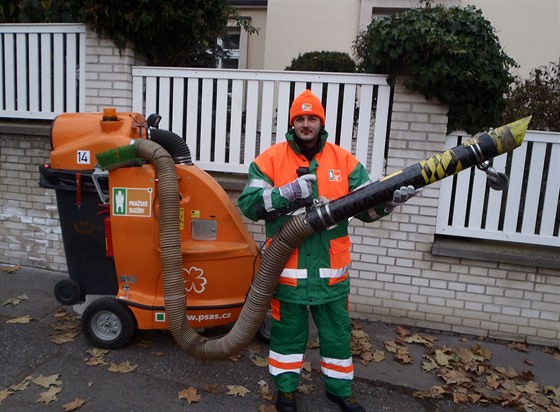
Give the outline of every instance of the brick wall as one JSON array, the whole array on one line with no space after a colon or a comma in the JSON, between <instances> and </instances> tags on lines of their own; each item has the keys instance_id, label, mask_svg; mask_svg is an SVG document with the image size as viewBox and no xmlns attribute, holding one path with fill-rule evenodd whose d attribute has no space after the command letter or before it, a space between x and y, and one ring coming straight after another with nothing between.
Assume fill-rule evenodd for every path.
<instances>
[{"instance_id":1,"label":"brick wall","mask_svg":"<svg viewBox=\"0 0 560 412\"><path fill-rule=\"evenodd\" d=\"M132 72L131 67L135 65L143 65L142 61L136 57L130 48L126 48L120 52L114 46L112 41L105 38L98 37L96 33L87 28L86 37L86 91L85 108L87 112L101 112L106 107L115 107L119 111L130 111L132 107Z\"/></svg>"},{"instance_id":2,"label":"brick wall","mask_svg":"<svg viewBox=\"0 0 560 412\"><path fill-rule=\"evenodd\" d=\"M0 248L1 262L47 269L55 271L66 271L67 267L64 255L56 201L54 191L40 188L38 166L48 161L50 149L50 140L48 136L50 124L38 124L34 126L19 124L12 125L5 123L0 126Z\"/></svg>"}]
</instances>

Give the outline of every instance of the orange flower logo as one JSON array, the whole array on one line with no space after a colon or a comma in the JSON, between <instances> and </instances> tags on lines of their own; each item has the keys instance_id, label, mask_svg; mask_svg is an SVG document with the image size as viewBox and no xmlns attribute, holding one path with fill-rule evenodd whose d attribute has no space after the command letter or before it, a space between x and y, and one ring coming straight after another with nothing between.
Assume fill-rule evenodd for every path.
<instances>
[{"instance_id":1,"label":"orange flower logo","mask_svg":"<svg viewBox=\"0 0 560 412\"><path fill-rule=\"evenodd\" d=\"M194 292L199 294L205 292L205 286L208 280L203 276L205 272L201 269L196 267L192 267L188 269L183 268L184 273L185 285L185 290L188 292L194 291Z\"/></svg>"}]
</instances>

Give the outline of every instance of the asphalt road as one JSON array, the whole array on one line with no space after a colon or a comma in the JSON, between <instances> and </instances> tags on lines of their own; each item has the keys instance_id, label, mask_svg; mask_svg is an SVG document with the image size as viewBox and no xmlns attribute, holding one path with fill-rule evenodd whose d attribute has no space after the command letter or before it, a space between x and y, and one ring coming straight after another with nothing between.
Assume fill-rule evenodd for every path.
<instances>
[{"instance_id":1,"label":"asphalt road","mask_svg":"<svg viewBox=\"0 0 560 412\"><path fill-rule=\"evenodd\" d=\"M55 299L52 292L55 283L67 275L34 269L23 268L13 273L0 272L0 301L15 297L28 297L16 304L7 303L0 307L0 399L9 387L22 383L23 390L16 390L0 402L0 411L50 411L73 410L67 404L77 399L85 402L76 411L274 411L273 402L258 392L263 386L272 388L272 381L265 366L257 366L259 358L268 356L268 346L256 340L237 358L218 361L204 361L193 358L177 346L169 333L157 331L139 331L125 349L110 351L95 358L92 353L93 348L80 332L80 320L70 308L65 309ZM487 406L455 404L450 398L421 400L411 396L414 385L400 386L378 374L375 379L366 373L358 373L354 383L355 396L368 411L478 411L491 412L508 410L494 404ZM298 393L298 411L338 411L339 407L325 398L318 366L314 366L302 381L309 394ZM48 387L62 390L55 394L56 399L44 394L48 390L33 381L41 383L41 375L56 381ZM408 369L409 379L415 379L420 387L430 383L418 369ZM200 400L191 403L179 397L179 392L193 387ZM66 333L77 334L66 343L56 343L52 340L63 339ZM31 316L30 323L6 323L25 316ZM130 366L133 371L110 371L112 365L117 369ZM245 396L230 394L246 390ZM311 357L316 356L317 350L310 349ZM42 397L52 400L48 403L41 401ZM370 364L371 371L377 366Z\"/></svg>"}]
</instances>

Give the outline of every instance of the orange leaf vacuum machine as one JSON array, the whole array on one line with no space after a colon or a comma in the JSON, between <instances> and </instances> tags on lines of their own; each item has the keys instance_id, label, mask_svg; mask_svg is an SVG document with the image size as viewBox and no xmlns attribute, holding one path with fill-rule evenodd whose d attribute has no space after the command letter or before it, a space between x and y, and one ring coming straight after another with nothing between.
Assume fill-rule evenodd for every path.
<instances>
[{"instance_id":1,"label":"orange leaf vacuum machine","mask_svg":"<svg viewBox=\"0 0 560 412\"><path fill-rule=\"evenodd\" d=\"M115 349L126 345L137 329L169 329L181 348L197 358L206 359L226 358L242 349L256 334L264 340L268 338L267 312L278 277L293 250L313 233L331 226L360 212L391 200L394 190L406 184L420 188L475 166L487 172L490 186L497 189L505 187L508 178L492 168L488 160L521 146L530 118L525 118L477 136L456 147L435 155L333 201L307 206L307 213L294 215L274 236L262 255L229 196L210 175L193 164L188 146L179 135L157 128L157 116L146 117L137 113L123 113L109 107L101 113L71 113L59 115L52 124L50 162L40 166L40 186L55 190L69 277L55 284L54 295L60 303L73 306L81 316L84 336L96 347ZM227 334L216 339L202 335L196 330L230 324Z\"/></svg>"}]
</instances>

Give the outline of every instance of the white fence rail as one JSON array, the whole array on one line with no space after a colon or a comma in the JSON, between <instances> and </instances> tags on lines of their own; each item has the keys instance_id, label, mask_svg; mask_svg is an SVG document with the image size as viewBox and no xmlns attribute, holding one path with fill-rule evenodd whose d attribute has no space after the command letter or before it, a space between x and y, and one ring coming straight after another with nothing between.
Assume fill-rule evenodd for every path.
<instances>
[{"instance_id":1,"label":"white fence rail","mask_svg":"<svg viewBox=\"0 0 560 412\"><path fill-rule=\"evenodd\" d=\"M0 118L19 118L52 119L61 113L84 111L85 103L85 78L86 28L80 24L0 24L0 54L2 61L0 65Z\"/></svg>"},{"instance_id":2,"label":"white fence rail","mask_svg":"<svg viewBox=\"0 0 560 412\"><path fill-rule=\"evenodd\" d=\"M488 185L485 173L474 167L470 173L464 172L442 181L438 206L436 232L438 234L552 246L560 246L559 233L560 211L559 201L560 181L560 133L528 131L521 147L506 155L499 156L493 160L493 167L499 172L505 172L510 178L508 187L504 192L491 190ZM448 136L446 147L455 147L468 137L455 134Z\"/></svg>"},{"instance_id":3,"label":"white fence rail","mask_svg":"<svg viewBox=\"0 0 560 412\"><path fill-rule=\"evenodd\" d=\"M149 114L158 112L162 117L160 128L170 130L185 138L194 160L202 168L208 170L245 173L254 157L282 137L288 129L289 108L293 97L308 87L322 99L326 112L326 129L330 134L329 139L350 151L366 166L373 178L381 177L384 169L384 156L389 112L390 90L384 75L372 75L266 71L133 67L133 111Z\"/></svg>"}]
</instances>

